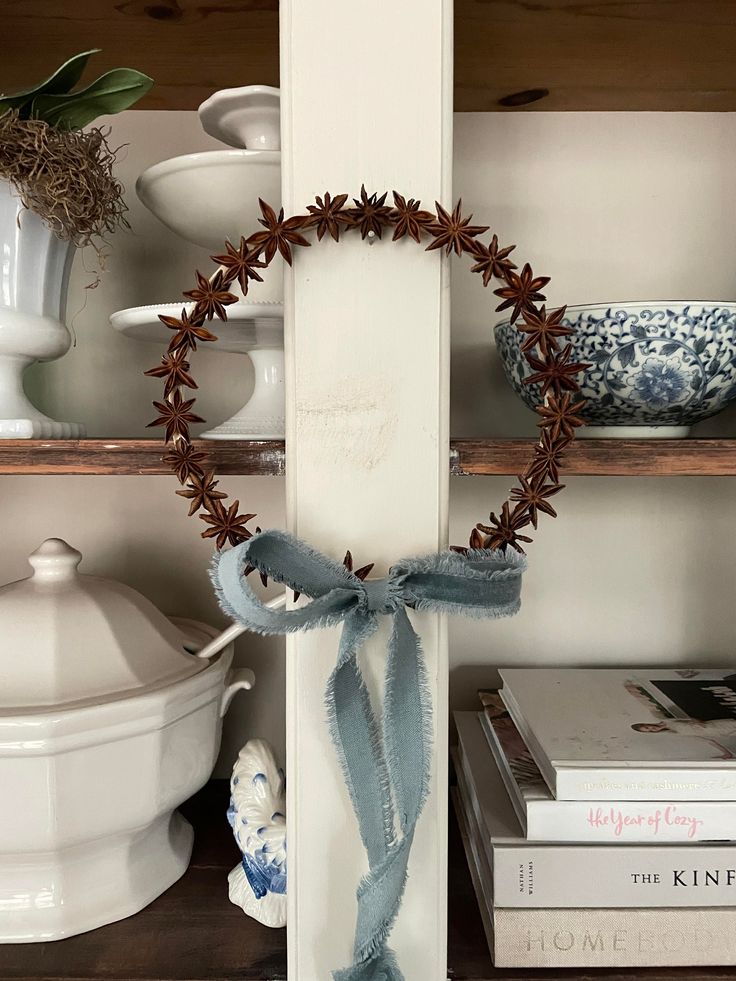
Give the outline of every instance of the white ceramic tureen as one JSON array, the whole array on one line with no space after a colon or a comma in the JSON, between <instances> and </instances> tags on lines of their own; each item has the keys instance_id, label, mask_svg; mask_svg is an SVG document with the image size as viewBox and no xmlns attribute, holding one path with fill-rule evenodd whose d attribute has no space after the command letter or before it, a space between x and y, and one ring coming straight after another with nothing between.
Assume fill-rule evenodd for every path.
<instances>
[{"instance_id":1,"label":"white ceramic tureen","mask_svg":"<svg viewBox=\"0 0 736 981\"><path fill-rule=\"evenodd\" d=\"M49 539L30 558L33 575L0 588L0 942L26 942L55 939L82 932L137 912L180 878L189 863L193 829L174 809L209 779L219 750L222 717L235 691L253 686L255 676L247 669L231 672L232 644L221 649L209 661L194 656L202 647L217 651L216 630L192 621L170 621L142 596L121 583L78 573L81 554L59 539Z\"/></svg>"}]
</instances>

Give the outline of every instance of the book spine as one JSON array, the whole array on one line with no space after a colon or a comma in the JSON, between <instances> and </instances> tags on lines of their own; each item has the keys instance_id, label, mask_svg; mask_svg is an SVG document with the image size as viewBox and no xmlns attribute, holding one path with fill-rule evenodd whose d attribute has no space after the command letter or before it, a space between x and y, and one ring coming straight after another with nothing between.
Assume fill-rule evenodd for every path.
<instances>
[{"instance_id":1,"label":"book spine","mask_svg":"<svg viewBox=\"0 0 736 981\"><path fill-rule=\"evenodd\" d=\"M528 839L537 841L570 842L594 841L599 842L687 842L732 840L736 834L736 801L678 802L553 800L539 773L539 782L532 789L518 782L492 723L485 712L480 712L478 718L516 813Z\"/></svg>"},{"instance_id":2,"label":"book spine","mask_svg":"<svg viewBox=\"0 0 736 981\"><path fill-rule=\"evenodd\" d=\"M557 800L596 801L645 801L652 802L733 801L736 797L736 777L733 770L710 768L619 767L615 766L563 767L558 766L555 775L554 793Z\"/></svg>"},{"instance_id":3,"label":"book spine","mask_svg":"<svg viewBox=\"0 0 736 981\"><path fill-rule=\"evenodd\" d=\"M527 800L525 820L529 840L560 842L637 842L641 843L723 841L732 840L736 831L736 802L707 802L703 803L649 802L555 801Z\"/></svg>"},{"instance_id":4,"label":"book spine","mask_svg":"<svg viewBox=\"0 0 736 981\"><path fill-rule=\"evenodd\" d=\"M644 910L584 909L523 911L497 908L493 912L493 957L496 967L522 968L547 967L627 967L736 965L736 909L720 909Z\"/></svg>"},{"instance_id":5,"label":"book spine","mask_svg":"<svg viewBox=\"0 0 736 981\"><path fill-rule=\"evenodd\" d=\"M732 845L661 845L655 847L616 844L588 846L492 842L485 845L491 848L489 859L493 872L493 892L495 905L503 907L557 908L717 907L736 906L736 848Z\"/></svg>"}]
</instances>

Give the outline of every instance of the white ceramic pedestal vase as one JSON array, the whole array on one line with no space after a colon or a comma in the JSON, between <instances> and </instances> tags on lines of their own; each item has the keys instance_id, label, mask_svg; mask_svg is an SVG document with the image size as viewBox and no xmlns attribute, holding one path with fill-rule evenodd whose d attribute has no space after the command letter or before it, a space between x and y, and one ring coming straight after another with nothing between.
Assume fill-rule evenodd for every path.
<instances>
[{"instance_id":1,"label":"white ceramic pedestal vase","mask_svg":"<svg viewBox=\"0 0 736 981\"><path fill-rule=\"evenodd\" d=\"M58 422L41 413L30 401L23 390L23 377L26 368L35 361L55 360L66 353L72 341L64 322L66 297L74 250L72 243L60 240L38 215L24 208L8 182L0 180L0 248L2 255L0 266L0 438L78 438L84 435L84 427L75 423Z\"/></svg>"}]
</instances>

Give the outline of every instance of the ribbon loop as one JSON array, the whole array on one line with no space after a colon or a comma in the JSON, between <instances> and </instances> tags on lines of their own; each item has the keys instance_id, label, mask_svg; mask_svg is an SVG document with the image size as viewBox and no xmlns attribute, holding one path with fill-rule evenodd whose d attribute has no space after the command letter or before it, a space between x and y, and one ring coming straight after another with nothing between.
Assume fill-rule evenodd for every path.
<instances>
[{"instance_id":1,"label":"ribbon loop","mask_svg":"<svg viewBox=\"0 0 736 981\"><path fill-rule=\"evenodd\" d=\"M235 619L259 633L280 633L343 624L336 666L329 680L325 697L331 733L367 853L370 868L357 889L358 910L352 966L333 972L333 981L403 981L403 975L387 942L402 901L414 831L427 797L431 774L432 714L430 694L420 640L406 612L406 607L480 617L499 617L516 613L520 604L521 577L526 565L523 556L483 550L470 552L467 557L450 552L401 561L392 567L387 578L363 581L342 566L285 532L266 531L215 557L211 575L222 608ZM376 717L357 659L364 641L374 632L379 615L390 615L394 621L387 651L383 724ZM243 574L248 565L312 599L309 604L288 611L267 609L252 590Z\"/></svg>"}]
</instances>

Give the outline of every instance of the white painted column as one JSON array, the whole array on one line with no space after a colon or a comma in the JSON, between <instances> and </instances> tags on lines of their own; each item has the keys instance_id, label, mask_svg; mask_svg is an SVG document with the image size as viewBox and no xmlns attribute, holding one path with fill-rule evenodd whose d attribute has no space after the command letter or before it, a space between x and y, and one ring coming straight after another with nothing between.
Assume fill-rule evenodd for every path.
<instances>
[{"instance_id":1,"label":"white painted column","mask_svg":"<svg viewBox=\"0 0 736 981\"><path fill-rule=\"evenodd\" d=\"M339 245L327 240L298 252L286 282L287 510L290 530L339 560L349 547L359 565L375 560L380 575L394 560L439 549L447 545L449 385L449 288L447 260L407 240L366 242L354 231ZM435 199L450 204L452 133L452 0L373 0L372 4L329 0L281 0L281 71L283 202L286 214L303 213L316 194L372 191L396 190L432 206ZM350 964L356 911L355 889L368 864L326 725L323 694L337 652L338 630L295 635L288 639L287 678L289 981L329 981L331 970ZM447 646L444 623L435 615L412 616L423 638L435 709L435 757L432 790L415 838L403 908L390 940L408 981L439 981L446 978ZM382 630L365 655L363 668L379 698L387 629Z\"/></svg>"}]
</instances>

